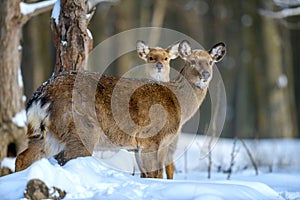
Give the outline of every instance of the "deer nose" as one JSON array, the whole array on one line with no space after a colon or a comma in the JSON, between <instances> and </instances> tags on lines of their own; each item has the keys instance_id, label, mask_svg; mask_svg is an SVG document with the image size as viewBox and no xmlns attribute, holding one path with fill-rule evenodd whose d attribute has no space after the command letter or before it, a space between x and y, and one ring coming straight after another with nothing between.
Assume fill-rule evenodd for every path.
<instances>
[{"instance_id":1,"label":"deer nose","mask_svg":"<svg viewBox=\"0 0 300 200\"><path fill-rule=\"evenodd\" d=\"M163 65L161 62L158 62L156 65L157 68L160 69L164 66Z\"/></svg>"},{"instance_id":2,"label":"deer nose","mask_svg":"<svg viewBox=\"0 0 300 200\"><path fill-rule=\"evenodd\" d=\"M210 72L206 71L203 71L202 74L202 78L207 79L210 77Z\"/></svg>"}]
</instances>

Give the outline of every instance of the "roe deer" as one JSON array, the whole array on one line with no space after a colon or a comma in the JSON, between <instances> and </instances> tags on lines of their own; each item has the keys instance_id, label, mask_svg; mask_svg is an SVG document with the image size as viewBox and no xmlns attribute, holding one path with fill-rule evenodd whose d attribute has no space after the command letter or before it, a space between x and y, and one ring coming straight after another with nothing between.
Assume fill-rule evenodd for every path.
<instances>
[{"instance_id":1,"label":"roe deer","mask_svg":"<svg viewBox=\"0 0 300 200\"><path fill-rule=\"evenodd\" d=\"M155 47L149 48L144 41L139 40L136 45L136 49L139 57L146 61L147 64L151 64L146 66L146 74L148 78L158 81L169 82L170 80L170 61L177 58L179 56L178 51L179 42L169 46L166 50L160 47ZM168 179L173 179L173 175L175 169L173 161L173 155L176 149L177 139L173 143L169 145L169 149L166 157L165 166L166 174Z\"/></svg>"},{"instance_id":2,"label":"roe deer","mask_svg":"<svg viewBox=\"0 0 300 200\"><path fill-rule=\"evenodd\" d=\"M159 81L168 82L170 81L170 62L172 59L176 59L178 56L178 48L179 42L169 46L166 50L160 47L154 47L150 48L146 45L144 41L137 41L136 48L139 57L146 61L146 63L151 64L146 67L146 75L151 79Z\"/></svg>"},{"instance_id":3,"label":"roe deer","mask_svg":"<svg viewBox=\"0 0 300 200\"><path fill-rule=\"evenodd\" d=\"M121 78L102 76L101 74L85 72L69 72L61 73L39 88L27 105L28 129L27 133L29 140L28 148L19 155L16 160L16 171L23 170L39 159L59 154L58 161L61 165L72 159L82 156L90 156L96 144L100 140L110 143L113 147L137 151L136 156L137 162L143 177L154 178L162 178L163 168L168 146L177 136L183 124L193 116L202 103L206 95L209 83L212 78L212 71L213 63L220 61L225 55L225 43L218 43L208 51L200 50L192 50L190 44L186 41L181 41L178 50L179 54L186 62L178 77L172 82L162 82Z\"/></svg>"}]
</instances>

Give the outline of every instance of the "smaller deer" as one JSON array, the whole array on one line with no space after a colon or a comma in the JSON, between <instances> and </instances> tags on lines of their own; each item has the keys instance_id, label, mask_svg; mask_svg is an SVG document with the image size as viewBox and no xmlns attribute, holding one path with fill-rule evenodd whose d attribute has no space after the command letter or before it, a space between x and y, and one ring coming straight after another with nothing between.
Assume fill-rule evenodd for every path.
<instances>
[{"instance_id":1,"label":"smaller deer","mask_svg":"<svg viewBox=\"0 0 300 200\"><path fill-rule=\"evenodd\" d=\"M166 82L170 82L170 60L175 59L179 56L178 49L180 41L169 46L168 48L164 49L160 47L154 47L150 48L144 41L138 40L136 45L136 49L139 57L146 61L147 63L152 65L146 67L146 74L148 78L158 81ZM175 169L173 161L173 155L176 149L177 143L177 138L173 143L169 145L169 149L165 163L165 168L167 179L173 179L173 175Z\"/></svg>"},{"instance_id":2,"label":"smaller deer","mask_svg":"<svg viewBox=\"0 0 300 200\"><path fill-rule=\"evenodd\" d=\"M154 47L150 48L146 45L144 41L142 41L138 40L136 45L136 49L138 54L140 58L146 61L146 63L151 64L151 65L146 67L146 73L148 77L149 78L158 81L169 82L170 80L170 60L175 59L179 56L178 51L179 42L169 46L166 50L160 47Z\"/></svg>"}]
</instances>

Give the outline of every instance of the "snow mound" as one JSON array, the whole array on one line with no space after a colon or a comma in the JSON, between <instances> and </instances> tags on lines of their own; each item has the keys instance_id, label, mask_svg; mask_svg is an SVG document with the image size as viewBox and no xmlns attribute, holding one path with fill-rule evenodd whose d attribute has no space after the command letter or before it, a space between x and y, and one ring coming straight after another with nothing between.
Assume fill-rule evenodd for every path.
<instances>
[{"instance_id":1,"label":"snow mound","mask_svg":"<svg viewBox=\"0 0 300 200\"><path fill-rule=\"evenodd\" d=\"M211 199L215 200L222 199L282 199L279 194L268 186L262 183L245 181L211 181L207 180L203 181L179 180L153 179L144 179L124 173L118 172L105 166L100 160L94 157L85 157L76 159L69 161L64 167L59 166L54 159L42 159L36 162L27 169L23 171L11 174L0 178L0 193L1 199L19 199L23 198L23 194L28 180L36 178L40 179L46 183L48 187L55 186L67 192L65 199L147 199Z\"/></svg>"}]
</instances>

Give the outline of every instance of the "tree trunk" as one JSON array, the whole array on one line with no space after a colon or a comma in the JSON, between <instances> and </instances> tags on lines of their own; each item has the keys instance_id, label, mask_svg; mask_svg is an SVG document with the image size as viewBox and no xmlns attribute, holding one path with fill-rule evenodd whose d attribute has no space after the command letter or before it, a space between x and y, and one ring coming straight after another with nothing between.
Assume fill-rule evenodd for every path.
<instances>
[{"instance_id":1,"label":"tree trunk","mask_svg":"<svg viewBox=\"0 0 300 200\"><path fill-rule=\"evenodd\" d=\"M49 25L50 12L42 14L38 17L31 19L23 28L23 39L24 37L23 48L24 50L22 58L22 69L23 77L25 85L24 90L26 97L30 98L34 91L46 80L50 77L53 72L54 62L53 56L55 55L52 39L51 31Z\"/></svg>"},{"instance_id":2,"label":"tree trunk","mask_svg":"<svg viewBox=\"0 0 300 200\"><path fill-rule=\"evenodd\" d=\"M53 18L51 23L54 34L54 38L56 49L56 63L54 73L58 73L62 71L79 70L87 70L87 62L88 54L91 49L92 45L92 39L89 37L87 28L88 22L86 15L88 11L87 0L61 0L60 8L60 13L58 23Z\"/></svg>"},{"instance_id":3,"label":"tree trunk","mask_svg":"<svg viewBox=\"0 0 300 200\"><path fill-rule=\"evenodd\" d=\"M108 19L109 17L107 26L111 27L112 32L109 34L115 34L129 29L134 28L138 25L136 20L138 15L137 16L138 5L136 0L125 0L123 1L122 2L122 6L121 4L112 8L109 14ZM127 55L119 58L118 59L116 63L117 64L117 68L110 70L111 74L118 76L122 76L125 73L130 69L130 64L136 55ZM118 48L114 49L115 48L111 49L111 54L118 54ZM115 41L117 46L121 45L125 45L121 43L123 42ZM128 37L128 41L132 41L132 39ZM134 36L127 36L130 37L136 37Z\"/></svg>"},{"instance_id":4,"label":"tree trunk","mask_svg":"<svg viewBox=\"0 0 300 200\"><path fill-rule=\"evenodd\" d=\"M23 92L23 82L21 78L21 72L20 68L21 60L21 48L20 44L21 38L21 29L22 27L20 10L19 6L20 2L19 0L11 0L7 1L3 0L0 3L0 25L1 29L0 34L0 84L0 161L10 153L14 153L14 148L8 153L8 148L10 144L15 144L18 152L26 146L23 146L26 140L22 139L25 137L25 127L18 127L12 120L15 115L24 109Z\"/></svg>"},{"instance_id":5,"label":"tree trunk","mask_svg":"<svg viewBox=\"0 0 300 200\"><path fill-rule=\"evenodd\" d=\"M280 80L281 79L287 76L283 70L283 54L279 43L280 39L278 29L274 23L269 19L263 18L263 38L264 40L266 64L262 67L266 68L265 80L267 85L267 90L265 94L267 94L267 104L265 110L267 114L268 119L268 132L264 134L267 137L279 137L290 138L296 136L296 128L293 123L293 110L295 110L295 105L291 106L289 105L291 97L288 92L288 81L286 84L280 83Z\"/></svg>"}]
</instances>

